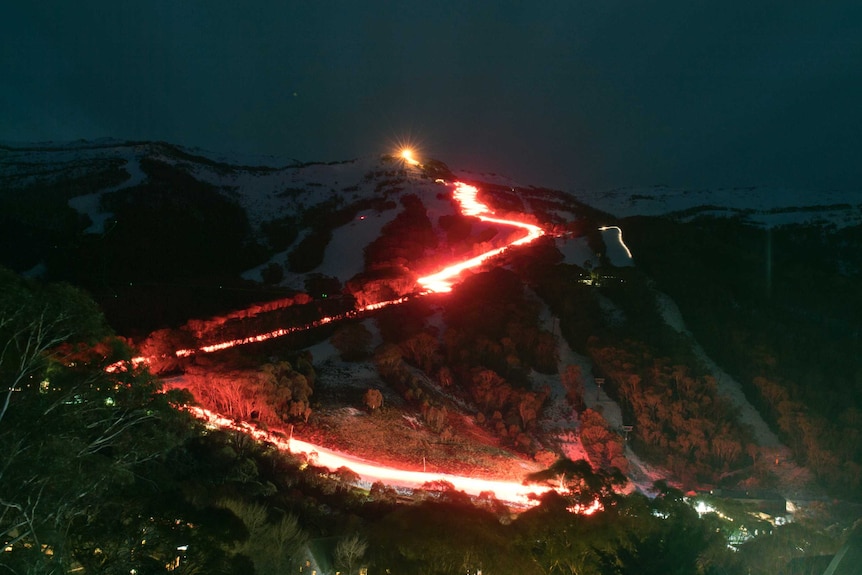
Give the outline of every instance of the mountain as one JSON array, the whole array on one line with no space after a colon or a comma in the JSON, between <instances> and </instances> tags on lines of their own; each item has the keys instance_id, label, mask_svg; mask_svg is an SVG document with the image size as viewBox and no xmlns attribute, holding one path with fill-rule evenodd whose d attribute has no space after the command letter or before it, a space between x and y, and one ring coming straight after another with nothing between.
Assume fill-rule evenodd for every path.
<instances>
[{"instance_id":1,"label":"mountain","mask_svg":"<svg viewBox=\"0 0 862 575\"><path fill-rule=\"evenodd\" d=\"M686 221L701 217L716 217L733 218L754 225L765 227L778 227L790 225L815 225L833 228L853 227L862 223L862 190L848 191L775 189L754 187L703 189L680 189L663 186L655 186L597 191L586 190L575 193L579 200L620 217L643 216L664 216Z\"/></svg>"},{"instance_id":2,"label":"mountain","mask_svg":"<svg viewBox=\"0 0 862 575\"><path fill-rule=\"evenodd\" d=\"M356 311L405 298L413 302L360 322L363 329L330 331L290 345L302 347L329 340L367 360L373 346L394 345L399 350L394 368L378 356L360 379L367 388L387 383L439 433L449 428L441 408L468 412L512 446L535 457L555 449L539 435L536 416L600 406L597 380L621 407L609 405L595 428L607 428L584 448L605 464L625 467L635 456L621 441L623 424L634 431L633 444L648 461L663 463L685 484L712 482L723 476L763 484L783 480L809 463L838 490L854 483L862 457L858 439L836 441L858 419L857 390L862 369L853 351L859 340L862 200L857 193L806 193L764 189L678 190L658 187L571 194L516 184L500 175L457 172L434 160L410 161L391 155L325 163L225 159L161 142L99 141L0 146L0 264L27 275L73 283L89 290L119 332L155 349L165 345L192 350L312 325L332 316L357 320ZM447 264L503 248L521 233L502 224L465 216L451 194L456 180L474 184L495 213L539 225L547 236L496 261L461 276L452 297L415 298L423 290L417 280ZM663 396L688 410L683 416L656 407ZM765 459L796 462L780 470L757 467ZM715 416L724 422L704 432L695 428ZM559 375L573 370L564 390ZM565 341L551 344L558 331Z\"/></svg>"},{"instance_id":3,"label":"mountain","mask_svg":"<svg viewBox=\"0 0 862 575\"><path fill-rule=\"evenodd\" d=\"M447 190L434 180L455 178L445 165L430 161L421 170L390 156L325 163L290 163L281 167L234 164L165 143L99 141L0 147L0 207L2 236L0 263L20 272L85 285L112 315L115 300L144 297L138 287L162 293L163 304L150 306L145 318L116 317L115 325L122 331L163 327L215 312L217 307L235 306L307 290L307 281L343 285L363 272L405 276L422 272L422 262L411 261L410 271L403 265L419 247L402 244L399 255L385 254L387 239L380 234L386 225L398 227L393 221L409 195L416 198L416 216L426 221L435 234L464 235L450 250L470 250L475 244L500 242L495 226L463 226ZM530 203L551 193L495 184L482 187L512 210L543 211ZM218 302L213 309L202 306L196 292L217 289L230 293L208 294ZM562 203L550 217L559 222L567 217Z\"/></svg>"}]
</instances>

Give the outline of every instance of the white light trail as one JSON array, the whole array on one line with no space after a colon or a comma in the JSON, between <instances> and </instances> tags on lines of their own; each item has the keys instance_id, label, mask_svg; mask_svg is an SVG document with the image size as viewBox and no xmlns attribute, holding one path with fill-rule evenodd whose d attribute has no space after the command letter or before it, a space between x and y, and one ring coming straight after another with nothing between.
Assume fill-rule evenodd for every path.
<instances>
[{"instance_id":1,"label":"white light trail","mask_svg":"<svg viewBox=\"0 0 862 575\"><path fill-rule=\"evenodd\" d=\"M618 238L619 244L623 247L627 254L630 259L632 259L632 254L627 245L624 243L621 228L617 226L605 226L598 228L600 232L601 231L612 230L616 230L618 234Z\"/></svg>"}]
</instances>

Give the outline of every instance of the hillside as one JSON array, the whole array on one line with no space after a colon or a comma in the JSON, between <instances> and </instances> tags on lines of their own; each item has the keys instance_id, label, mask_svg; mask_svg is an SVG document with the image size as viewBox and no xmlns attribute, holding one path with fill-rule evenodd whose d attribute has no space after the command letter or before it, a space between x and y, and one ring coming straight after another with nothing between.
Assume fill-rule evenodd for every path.
<instances>
[{"instance_id":1,"label":"hillside","mask_svg":"<svg viewBox=\"0 0 862 575\"><path fill-rule=\"evenodd\" d=\"M429 164L422 173L389 156L323 164L294 164L278 168L236 165L210 159L165 143L100 142L0 148L3 230L1 262L16 271L53 280L67 280L86 287L105 308L115 327L131 333L178 325L191 318L205 317L227 308L335 286L335 292L362 272L403 276L402 261L413 256L417 246L403 245L397 255L383 262L387 239L380 231L395 218L407 196L422 197L418 204L435 232L458 236L447 248L453 253L465 252L482 242L494 243L495 226L462 225L450 198L434 179L452 176L445 166ZM146 315L124 317L133 301L146 302ZM433 264L411 261L414 276ZM406 220L389 227L412 223Z\"/></svg>"},{"instance_id":2,"label":"hillside","mask_svg":"<svg viewBox=\"0 0 862 575\"><path fill-rule=\"evenodd\" d=\"M656 188L580 194L577 199L555 191L519 186L501 176L453 172L438 162L416 165L393 156L316 164L245 165L165 143L101 142L2 148L5 247L0 263L28 275L73 282L91 291L114 327L159 354L290 329L289 354L333 336L344 362L330 345L314 347L317 368L329 372L313 400L321 424L308 431L367 455L386 442L385 425L380 441L352 444L349 431L336 431L352 417L323 418L331 410L362 407L361 386L382 388L388 403L411 417L430 418L445 437L468 437L475 417L497 424L496 441L529 455L585 452L578 441L566 448L559 434L576 425L544 423L534 428L524 416L525 402L534 401L537 419L600 406L585 389L597 389L591 373L611 378L606 390L624 407L618 416L609 411L612 432L599 446L622 434L622 426L634 421L633 445L656 464L668 449L687 451L688 464L670 463L671 475L686 483L716 480L715 467L738 480L752 475L738 471L766 457L778 445L771 431L757 431L753 440L740 422L778 431L803 463L803 440L792 437L752 383L765 375L729 353L692 318L707 317L676 289L710 279L713 291L720 283L710 271L712 257L679 250L700 240L680 242L663 230L672 221L678 235L709 225L711 238L768 225L768 230L822 230L829 235L811 253L833 253L840 283L858 276L858 245L853 238L862 210L852 194L816 196L755 190L682 191ZM507 260L514 280L532 287L521 295L514 283L509 295L532 314L513 322L512 308L495 324L481 327L493 314L474 317L475 325L460 325L449 309L465 297L481 308L482 293L459 288L455 299L435 298L364 320L350 319L343 327L302 330L322 318L418 293L417 278L447 262L501 246L513 235L497 224L480 222L461 215L446 182L470 177L497 214L512 213L539 223L553 236ZM712 377L720 386L710 393L746 415L741 421L731 414L723 435L684 439L683 422L653 437L651 417L639 412L624 380L638 370L615 371L606 355L646 343L646 352L696 378ZM574 364L581 374L565 385L581 390L573 395L539 373L565 373ZM475 385L483 372L486 386L504 385L509 400L482 399ZM667 311L679 314L671 300L651 286L651 282L678 301L703 350ZM183 370L189 380L200 360L170 360L155 369ZM779 304L810 320L821 313L796 299ZM542 339L559 329L569 345L541 351ZM686 258L697 258L698 273L667 276ZM401 364L383 365L379 356L389 346L398 346ZM630 307L637 302L666 311L655 316ZM821 321L833 329L847 324L838 315ZM461 463L440 452L436 454L453 469ZM852 423L852 411L829 414ZM701 458L722 443L725 454ZM711 363L715 357L742 385ZM452 356L456 338L466 352ZM398 457L416 461L415 448ZM853 297L843 297L854 317ZM615 460L614 448L599 458ZM673 247L656 243L666 235ZM556 436L540 436L550 425ZM356 367L371 375L356 378ZM485 282L480 275L464 284ZM662 376L650 384L665 387ZM752 405L767 415L765 424Z\"/></svg>"},{"instance_id":3,"label":"hillside","mask_svg":"<svg viewBox=\"0 0 862 575\"><path fill-rule=\"evenodd\" d=\"M664 513L702 528L689 505L721 505L722 537L699 540L693 547L739 548L749 567L756 565L759 545L781 545L779 536L753 537L755 530L793 520L821 538L821 521L851 521L862 469L859 337L862 314L860 204L854 196L776 194L762 190L669 191L663 188L574 195L516 184L500 176L453 171L434 160L410 161L394 156L273 167L217 158L164 143L106 141L0 147L0 265L33 278L82 286L92 295L113 327L135 348L144 362L172 393L226 416L225 434L195 439L169 457L191 458L204 469L218 453L246 453L229 473L253 488L253 497L299 514L304 529L322 536L333 533L323 516L340 513L374 532L403 514L431 512L427 500L468 506L454 490L466 490L476 504L511 522L506 504L535 505L502 494L530 479L539 491L559 488L569 511L602 508L608 518L624 507L652 530L673 529L651 524ZM410 484L389 478L400 494L366 471L317 467L325 451L364 470L366 463L413 476ZM542 503L516 521L521 530L561 508L553 497L542 496ZM87 351L87 365L108 364L123 346L103 343ZM256 455L229 429L250 424L265 441ZM267 448L300 439L312 443L288 463ZM8 314L32 285L9 275ZM522 556L541 565L562 551L529 548ZM446 267L476 261L447 281L428 281ZM96 315L80 297L62 289L56 297ZM95 378L123 379L122 359ZM812 539L790 555L835 547ZM405 560L377 549L372 554L382 565ZM608 558L593 542L587 553L596 566ZM844 498L838 507L823 509L823 494ZM638 531L615 518L608 529ZM396 499L425 503L398 511ZM547 528L557 524L588 525L559 516ZM692 498L681 499L667 484L688 491ZM508 529L508 537L535 539Z\"/></svg>"},{"instance_id":4,"label":"hillside","mask_svg":"<svg viewBox=\"0 0 862 575\"><path fill-rule=\"evenodd\" d=\"M699 350L717 369L719 385L733 383L733 393L746 395L743 410L755 408L788 449L773 455L778 485L792 481L793 467L805 466L834 493L858 494L860 471L859 403L862 368L858 352L862 320L862 241L862 191L841 192L755 189L680 190L658 187L583 193L583 200L617 214L637 266L650 277L659 293L659 306L666 315L676 316L677 329L697 339ZM775 439L764 439L760 445L775 444Z\"/></svg>"}]
</instances>

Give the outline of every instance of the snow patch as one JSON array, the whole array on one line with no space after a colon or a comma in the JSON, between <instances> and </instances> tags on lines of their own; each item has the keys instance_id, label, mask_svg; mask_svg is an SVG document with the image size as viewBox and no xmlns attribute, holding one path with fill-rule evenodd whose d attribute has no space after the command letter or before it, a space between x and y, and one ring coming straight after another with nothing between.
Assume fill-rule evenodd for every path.
<instances>
[{"instance_id":1,"label":"snow patch","mask_svg":"<svg viewBox=\"0 0 862 575\"><path fill-rule=\"evenodd\" d=\"M685 220L700 216L727 217L738 217L750 223L767 227L795 224L826 224L843 227L862 223L862 190L834 191L818 191L762 188L756 187L743 188L681 189L656 186L625 188L610 190L583 190L573 194L583 203L619 217L672 215Z\"/></svg>"},{"instance_id":2,"label":"snow patch","mask_svg":"<svg viewBox=\"0 0 862 575\"><path fill-rule=\"evenodd\" d=\"M783 447L776 435L768 426L759 413L744 395L741 385L714 362L696 341L692 340L692 347L694 352L705 365L715 379L719 393L729 399L739 410L740 420L752 428L757 444L763 447ZM682 315L678 307L669 296L656 290L655 295L658 306L666 323L678 332L688 334Z\"/></svg>"},{"instance_id":3,"label":"snow patch","mask_svg":"<svg viewBox=\"0 0 862 575\"><path fill-rule=\"evenodd\" d=\"M606 255L611 264L616 267L628 267L634 265L631 253L623 240L622 230L618 227L612 226L601 229L603 241L606 247Z\"/></svg>"},{"instance_id":4,"label":"snow patch","mask_svg":"<svg viewBox=\"0 0 862 575\"><path fill-rule=\"evenodd\" d=\"M332 239L326 249L323 263L314 270L317 273L338 278L343 282L362 272L365 268L364 259L364 248L380 236L383 227L397 216L398 210L389 210L383 213L371 210L367 210L359 213L355 219L349 223L334 230Z\"/></svg>"},{"instance_id":5,"label":"snow patch","mask_svg":"<svg viewBox=\"0 0 862 575\"><path fill-rule=\"evenodd\" d=\"M581 267L588 261L592 261L595 256L585 237L579 237L570 239L564 238L557 238L555 241L556 248L563 254L565 264L574 265Z\"/></svg>"},{"instance_id":6,"label":"snow patch","mask_svg":"<svg viewBox=\"0 0 862 575\"><path fill-rule=\"evenodd\" d=\"M91 220L91 225L85 229L83 233L94 234L101 234L105 232L105 223L113 217L113 213L102 211L101 198L105 194L117 191L121 189L137 186L145 181L146 175L140 167L140 159L134 153L133 149L128 148L124 150L126 157L125 171L129 174L129 178L116 186L88 194L79 196L69 199L68 205Z\"/></svg>"}]
</instances>

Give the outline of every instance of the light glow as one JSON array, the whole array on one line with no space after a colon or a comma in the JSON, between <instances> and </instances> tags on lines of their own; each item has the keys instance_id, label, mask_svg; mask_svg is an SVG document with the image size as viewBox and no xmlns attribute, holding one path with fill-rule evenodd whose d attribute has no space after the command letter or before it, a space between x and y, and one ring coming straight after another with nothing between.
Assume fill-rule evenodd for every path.
<instances>
[{"instance_id":1,"label":"light glow","mask_svg":"<svg viewBox=\"0 0 862 575\"><path fill-rule=\"evenodd\" d=\"M414 154L414 150L409 147L403 147L400 152L400 156L403 161L409 164L414 166L419 165L419 161L415 159Z\"/></svg>"},{"instance_id":2,"label":"light glow","mask_svg":"<svg viewBox=\"0 0 862 575\"><path fill-rule=\"evenodd\" d=\"M433 274L419 278L418 283L425 289L425 293L444 293L452 290L453 280L465 270L477 267L489 259L502 253L510 247L527 244L544 235L544 230L536 225L518 221L492 217L494 212L486 205L477 199L478 189L474 186L455 181L454 186L453 198L460 204L460 208L463 215L476 217L482 221L519 228L525 231L525 235L503 247L490 250L467 260L448 266Z\"/></svg>"},{"instance_id":3,"label":"light glow","mask_svg":"<svg viewBox=\"0 0 862 575\"><path fill-rule=\"evenodd\" d=\"M370 483L381 481L387 484L415 489L420 488L428 482L443 481L452 484L455 488L469 495L478 496L484 492L493 492L498 500L523 506L535 506L538 502L535 497L551 490L549 486L537 485L525 485L518 482L495 479L485 479L440 473L405 470L381 465L291 437L286 439L281 435L273 434L244 422L237 422L216 413L199 407L188 406L189 412L214 427L225 429L231 429L245 433L259 440L269 442L278 448L293 453L304 454L313 465L325 467L331 470L347 467L357 474L362 481ZM572 511L587 514L594 512L595 504L582 510Z\"/></svg>"},{"instance_id":4,"label":"light glow","mask_svg":"<svg viewBox=\"0 0 862 575\"><path fill-rule=\"evenodd\" d=\"M538 503L536 497L551 490L547 485L525 485L519 482L398 469L344 454L294 438L285 439L283 435L270 433L245 422L237 422L200 407L186 406L192 414L216 427L236 430L294 453L303 453L312 463L331 469L346 467L352 470L365 482L381 481L387 484L417 489L430 482L443 481L470 495L477 496L484 492L493 492L499 500L522 506L532 506ZM453 198L458 202L462 214L478 218L482 221L523 230L524 234L506 245L445 267L434 273L418 279L417 284L421 289L411 295L369 304L338 315L326 316L307 324L282 328L265 333L203 346L197 349L180 349L175 352L176 357L188 357L198 353L210 353L238 346L264 341L320 326L339 320L356 317L362 313L405 302L412 296L450 292L456 279L464 271L479 266L513 246L525 245L544 235L545 231L537 225L515 220L494 217L494 212L485 204L479 201L477 187L460 182L454 182ZM602 507L597 500L589 506L575 506L569 510L575 513L591 514ZM404 147L400 154L402 160L412 165L419 165L411 148ZM147 358L134 358L133 364L144 362ZM120 364L114 364L114 370L121 368Z\"/></svg>"},{"instance_id":5,"label":"light glow","mask_svg":"<svg viewBox=\"0 0 862 575\"><path fill-rule=\"evenodd\" d=\"M422 288L416 295L450 292L457 277L466 270L478 267L491 258L504 252L511 247L527 244L544 235L545 231L540 226L516 220L493 217L494 212L485 204L478 200L478 189L474 186L459 182L454 183L453 197L459 204L461 213L466 216L476 217L482 221L516 228L524 230L524 235L504 246L493 249L463 261L447 266L432 274L419 278L416 283ZM411 297L405 296L395 299L372 303L338 315L325 316L307 324L277 329L269 332L203 346L197 349L180 349L175 352L177 357L188 357L198 352L211 353L238 346L261 342L321 326L332 322L355 317L362 313L405 302ZM411 148L406 148L402 151L402 155Z\"/></svg>"},{"instance_id":6,"label":"light glow","mask_svg":"<svg viewBox=\"0 0 862 575\"><path fill-rule=\"evenodd\" d=\"M586 505L576 504L572 506L567 507L567 510L572 513L583 515L591 515L603 509L601 503L598 499L594 499L590 505Z\"/></svg>"},{"instance_id":7,"label":"light glow","mask_svg":"<svg viewBox=\"0 0 862 575\"><path fill-rule=\"evenodd\" d=\"M126 371L127 363L130 363L124 360L120 360L106 367L105 371L109 373L114 373L120 371ZM130 362L134 369L142 364L149 365L150 358L142 356L138 356L131 358ZM177 354L179 356L178 351Z\"/></svg>"},{"instance_id":8,"label":"light glow","mask_svg":"<svg viewBox=\"0 0 862 575\"><path fill-rule=\"evenodd\" d=\"M623 234L621 228L617 226L604 226L599 228L598 227L599 231L616 230L618 233L618 239L619 243L624 249L629 259L633 259L632 254L628 247L623 240Z\"/></svg>"}]
</instances>

